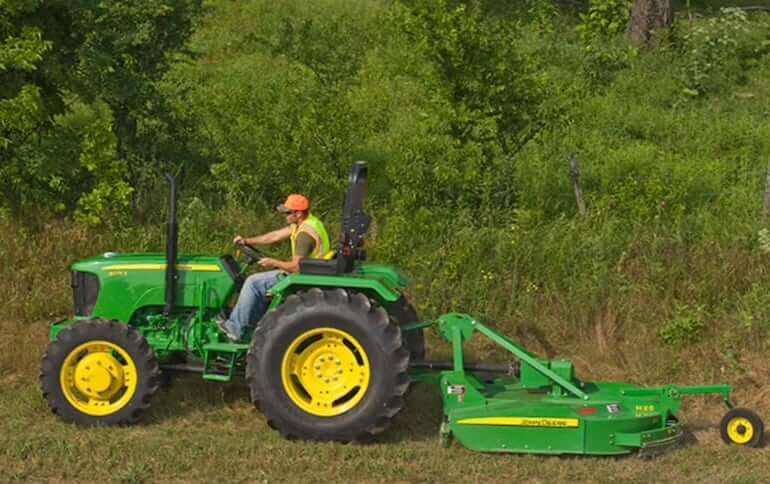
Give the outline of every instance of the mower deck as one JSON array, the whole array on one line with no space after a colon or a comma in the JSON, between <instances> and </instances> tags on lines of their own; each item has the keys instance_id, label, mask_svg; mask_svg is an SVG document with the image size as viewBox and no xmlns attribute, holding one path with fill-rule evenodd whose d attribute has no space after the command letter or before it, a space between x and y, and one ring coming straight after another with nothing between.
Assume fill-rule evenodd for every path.
<instances>
[{"instance_id":1,"label":"mower deck","mask_svg":"<svg viewBox=\"0 0 770 484\"><path fill-rule=\"evenodd\" d=\"M441 430L443 442L448 442L452 436L469 449L488 452L514 452L552 454L580 454L607 455L626 454L636 450L662 447L675 443L682 434L676 415L683 395L719 394L730 408L730 385L686 386L670 385L648 388L622 383L587 383L575 378L572 363L567 360L543 360L467 315L449 314L440 317L436 323L440 332L453 347L453 368L438 373L427 369L413 369L410 374L414 382L435 383L441 387L444 412L444 423ZM477 331L514 354L519 363L517 374L490 379L466 366L463 356L463 343ZM417 323L413 327L423 327L430 323Z\"/></svg>"},{"instance_id":2,"label":"mower deck","mask_svg":"<svg viewBox=\"0 0 770 484\"><path fill-rule=\"evenodd\" d=\"M470 449L491 452L506 452L600 454L606 455L630 453L633 449L673 444L682 433L677 422L670 412L670 406L657 397L624 398L621 394L622 389L634 389L631 385L615 384L585 385L589 400L582 400L574 397L552 396L547 388L542 390L522 388L521 383L510 381L497 381L490 384L484 384L476 396L470 397L467 393L462 404L445 397L445 404L453 408L446 416L448 429L457 440ZM446 375L446 384L448 389L458 375ZM466 381L473 379L466 375Z\"/></svg>"}]
</instances>

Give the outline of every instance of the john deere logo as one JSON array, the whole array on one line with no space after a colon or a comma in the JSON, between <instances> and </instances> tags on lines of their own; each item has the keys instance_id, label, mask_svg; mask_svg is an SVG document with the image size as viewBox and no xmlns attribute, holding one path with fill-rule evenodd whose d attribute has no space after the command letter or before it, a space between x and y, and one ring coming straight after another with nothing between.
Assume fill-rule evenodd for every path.
<instances>
[{"instance_id":1,"label":"john deere logo","mask_svg":"<svg viewBox=\"0 0 770 484\"><path fill-rule=\"evenodd\" d=\"M529 417L489 417L487 418L470 418L460 420L456 423L466 425L486 425L509 426L546 427L574 428L579 427L579 420L570 418Z\"/></svg>"}]
</instances>

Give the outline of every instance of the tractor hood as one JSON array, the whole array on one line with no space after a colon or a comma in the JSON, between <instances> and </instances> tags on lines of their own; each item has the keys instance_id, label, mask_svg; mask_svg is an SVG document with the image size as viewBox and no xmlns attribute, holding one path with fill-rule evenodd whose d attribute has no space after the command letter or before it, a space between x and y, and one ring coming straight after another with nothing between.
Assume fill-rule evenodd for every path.
<instances>
[{"instance_id":1,"label":"tractor hood","mask_svg":"<svg viewBox=\"0 0 770 484\"><path fill-rule=\"evenodd\" d=\"M77 316L84 318L98 318L127 322L142 308L157 308L165 305L166 274L167 260L164 253L144 253L122 254L107 253L102 255L83 260L72 264L74 290ZM231 294L240 270L236 261L230 256L181 255L177 257L174 290L178 308L200 307L219 308Z\"/></svg>"},{"instance_id":2,"label":"tractor hood","mask_svg":"<svg viewBox=\"0 0 770 484\"><path fill-rule=\"evenodd\" d=\"M75 271L89 272L138 270L149 271L165 271L166 265L166 256L162 253L138 253L120 254L108 252L102 255L89 258L72 264L71 269ZM177 261L177 269L181 271L216 272L223 270L221 258L208 255L180 255Z\"/></svg>"}]
</instances>

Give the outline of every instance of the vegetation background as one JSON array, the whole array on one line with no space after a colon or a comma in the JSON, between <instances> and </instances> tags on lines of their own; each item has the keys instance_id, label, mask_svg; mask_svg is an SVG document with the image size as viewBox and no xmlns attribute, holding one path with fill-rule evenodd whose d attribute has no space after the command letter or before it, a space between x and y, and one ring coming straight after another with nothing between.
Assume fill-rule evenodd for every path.
<instances>
[{"instance_id":1,"label":"vegetation background","mask_svg":"<svg viewBox=\"0 0 770 484\"><path fill-rule=\"evenodd\" d=\"M353 160L366 159L372 168L368 203L375 220L369 241L371 259L397 266L414 280L410 296L426 319L451 310L473 313L539 353L572 358L585 379L631 380L641 384L726 382L735 386L735 399L770 420L770 232L763 208L770 158L770 8L764 1L674 1L674 26L657 34L654 47L638 47L625 40L631 0L486 0L150 1L70 2L63 0L6 0L0 3L0 322L0 470L0 480L173 481L225 479L239 481L640 481L765 482L770 472L770 451L728 448L720 442L717 425L724 408L716 398L688 398L682 415L691 435L683 447L654 460L477 455L458 447L438 448L439 400L432 388L415 388L405 411L379 443L365 446L288 443L270 431L249 403L243 385L205 384L192 376L159 395L145 423L130 429L79 429L61 423L48 412L35 381L50 322L71 314L68 263L103 251L163 251L164 172L181 177L180 242L183 252L228 253L234 233L255 234L282 222L271 209L287 192L304 191L329 227L338 226L347 170ZM569 174L569 158L577 159L587 211L579 214ZM493 360L504 356L479 340L472 349L478 359ZM447 356L438 335L429 334L429 358Z\"/></svg>"}]
</instances>

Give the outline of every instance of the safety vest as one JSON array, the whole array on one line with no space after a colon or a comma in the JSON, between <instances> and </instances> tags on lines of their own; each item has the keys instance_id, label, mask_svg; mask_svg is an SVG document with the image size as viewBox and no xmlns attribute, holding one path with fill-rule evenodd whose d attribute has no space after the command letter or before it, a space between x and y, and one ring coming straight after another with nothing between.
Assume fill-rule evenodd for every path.
<instances>
[{"instance_id":1,"label":"safety vest","mask_svg":"<svg viewBox=\"0 0 770 484\"><path fill-rule=\"evenodd\" d=\"M313 251L309 257L311 258L322 259L326 256L330 249L330 244L328 235L324 226L318 218L310 214L305 221L300 225L292 224L291 243L292 257L296 256L296 240L300 233L304 233L312 237L315 242L315 246Z\"/></svg>"}]
</instances>

